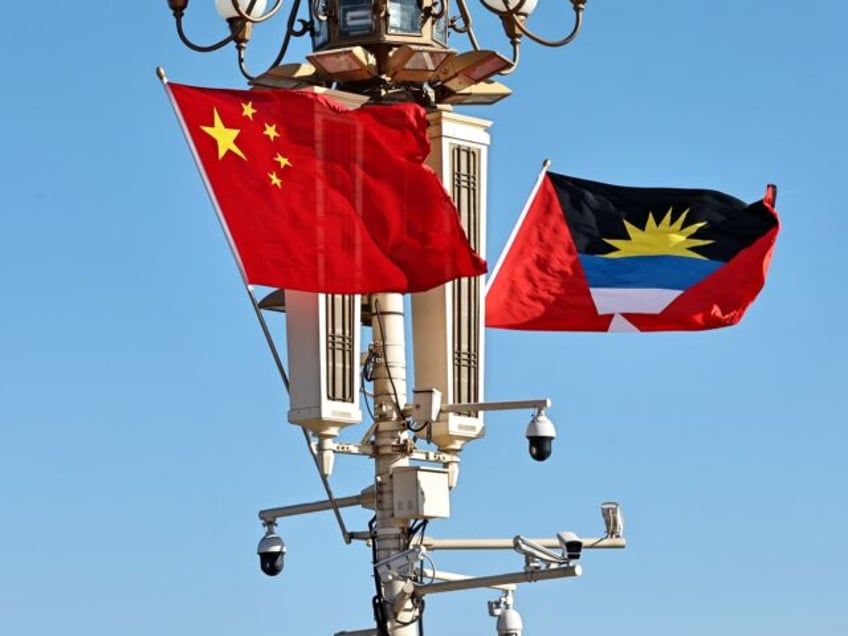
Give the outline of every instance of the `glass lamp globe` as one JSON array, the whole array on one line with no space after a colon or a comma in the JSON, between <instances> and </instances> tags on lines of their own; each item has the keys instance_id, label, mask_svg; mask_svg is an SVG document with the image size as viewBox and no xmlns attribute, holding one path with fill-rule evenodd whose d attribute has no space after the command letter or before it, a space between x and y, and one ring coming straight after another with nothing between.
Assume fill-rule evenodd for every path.
<instances>
[{"instance_id":1,"label":"glass lamp globe","mask_svg":"<svg viewBox=\"0 0 848 636\"><path fill-rule=\"evenodd\" d=\"M233 7L232 0L215 0L216 8L219 14L226 19L236 18L239 15ZM267 0L255 0L253 8L248 14L252 17L259 17L265 11ZM250 4L250 0L238 0L237 3L243 12L247 13L248 7Z\"/></svg>"},{"instance_id":2,"label":"glass lamp globe","mask_svg":"<svg viewBox=\"0 0 848 636\"><path fill-rule=\"evenodd\" d=\"M494 13L503 14L514 11L520 15L528 16L534 10L537 4L538 0L481 0L482 4L488 9Z\"/></svg>"}]
</instances>

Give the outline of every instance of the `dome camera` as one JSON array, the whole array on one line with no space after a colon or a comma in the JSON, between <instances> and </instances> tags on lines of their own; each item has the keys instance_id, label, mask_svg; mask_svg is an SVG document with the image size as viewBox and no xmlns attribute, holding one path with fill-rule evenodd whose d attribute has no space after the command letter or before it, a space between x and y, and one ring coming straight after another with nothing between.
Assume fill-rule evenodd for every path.
<instances>
[{"instance_id":1,"label":"dome camera","mask_svg":"<svg viewBox=\"0 0 848 636\"><path fill-rule=\"evenodd\" d=\"M556 431L554 425L546 416L544 411L540 410L533 417L527 427L525 435L529 443L529 453L532 458L537 461L544 461L550 457L552 453L552 444L553 440L556 436Z\"/></svg>"},{"instance_id":2,"label":"dome camera","mask_svg":"<svg viewBox=\"0 0 848 636\"><path fill-rule=\"evenodd\" d=\"M285 544L281 538L270 529L260 541L257 548L257 554L259 555L260 567L263 573L269 576L277 576L282 572L284 565L284 558L286 551Z\"/></svg>"},{"instance_id":3,"label":"dome camera","mask_svg":"<svg viewBox=\"0 0 848 636\"><path fill-rule=\"evenodd\" d=\"M523 621L518 611L512 608L505 608L497 619L496 628L498 636L521 636L523 632Z\"/></svg>"}]
</instances>

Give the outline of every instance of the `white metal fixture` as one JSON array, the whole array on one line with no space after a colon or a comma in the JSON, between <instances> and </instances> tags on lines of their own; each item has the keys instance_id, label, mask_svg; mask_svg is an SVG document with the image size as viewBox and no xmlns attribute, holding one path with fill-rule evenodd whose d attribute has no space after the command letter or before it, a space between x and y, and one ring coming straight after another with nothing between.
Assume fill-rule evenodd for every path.
<instances>
[{"instance_id":1,"label":"white metal fixture","mask_svg":"<svg viewBox=\"0 0 848 636\"><path fill-rule=\"evenodd\" d=\"M375 570L380 578L385 582L391 579L404 578L409 578L413 570L421 560L425 558L427 554L427 549L420 546L395 554L374 564Z\"/></svg>"},{"instance_id":2,"label":"white metal fixture","mask_svg":"<svg viewBox=\"0 0 848 636\"><path fill-rule=\"evenodd\" d=\"M419 466L397 467L392 473L394 514L395 518L422 519L446 518L450 517L450 492L448 471L444 469Z\"/></svg>"},{"instance_id":3,"label":"white metal fixture","mask_svg":"<svg viewBox=\"0 0 848 636\"><path fill-rule=\"evenodd\" d=\"M536 570L544 567L561 566L569 564L571 560L565 550L561 553L557 553L518 534L513 540L513 546L516 552L525 556L525 570Z\"/></svg>"},{"instance_id":4,"label":"white metal fixture","mask_svg":"<svg viewBox=\"0 0 848 636\"><path fill-rule=\"evenodd\" d=\"M332 473L334 458L332 441L344 427L361 422L362 416L359 403L360 376L359 363L361 345L360 336L360 297L334 294L320 294L286 290L285 295L286 328L288 359L290 371L290 405L288 413L288 421L313 432L318 439L317 455L323 476L328 476Z\"/></svg>"},{"instance_id":5,"label":"white metal fixture","mask_svg":"<svg viewBox=\"0 0 848 636\"><path fill-rule=\"evenodd\" d=\"M605 525L608 538L619 538L623 536L624 525L622 512L619 504L615 502L606 502L601 504L601 510Z\"/></svg>"}]
</instances>

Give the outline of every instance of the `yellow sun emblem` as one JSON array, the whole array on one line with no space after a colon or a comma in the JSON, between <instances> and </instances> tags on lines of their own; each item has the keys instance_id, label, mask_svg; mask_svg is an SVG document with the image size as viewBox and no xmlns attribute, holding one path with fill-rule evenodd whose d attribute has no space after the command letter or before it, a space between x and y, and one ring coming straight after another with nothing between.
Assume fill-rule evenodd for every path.
<instances>
[{"instance_id":1,"label":"yellow sun emblem","mask_svg":"<svg viewBox=\"0 0 848 636\"><path fill-rule=\"evenodd\" d=\"M690 238L696 231L707 224L706 222L695 223L684 227L685 218L690 210L686 209L675 222L671 223L672 207L658 225L654 218L653 212L649 213L645 228L641 229L632 224L625 219L624 224L630 239L602 239L607 243L615 247L618 251L600 255L609 258L615 258L639 256L653 256L666 255L702 259L707 260L704 256L692 251L691 248L707 245L715 242L711 240L703 240Z\"/></svg>"}]
</instances>

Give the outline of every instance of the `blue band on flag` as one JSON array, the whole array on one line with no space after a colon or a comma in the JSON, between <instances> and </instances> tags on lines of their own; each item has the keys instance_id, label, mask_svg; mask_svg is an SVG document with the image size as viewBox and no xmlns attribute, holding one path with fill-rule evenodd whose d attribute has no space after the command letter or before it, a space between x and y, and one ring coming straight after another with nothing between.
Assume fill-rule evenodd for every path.
<instances>
[{"instance_id":1,"label":"blue band on flag","mask_svg":"<svg viewBox=\"0 0 848 636\"><path fill-rule=\"evenodd\" d=\"M590 287L617 288L650 288L683 290L693 286L723 266L725 262L667 255L614 258L581 254L579 257Z\"/></svg>"}]
</instances>

